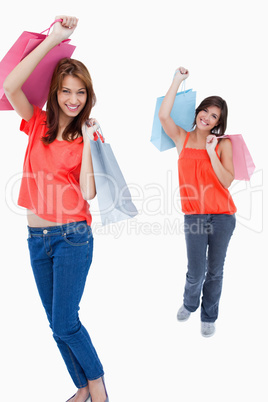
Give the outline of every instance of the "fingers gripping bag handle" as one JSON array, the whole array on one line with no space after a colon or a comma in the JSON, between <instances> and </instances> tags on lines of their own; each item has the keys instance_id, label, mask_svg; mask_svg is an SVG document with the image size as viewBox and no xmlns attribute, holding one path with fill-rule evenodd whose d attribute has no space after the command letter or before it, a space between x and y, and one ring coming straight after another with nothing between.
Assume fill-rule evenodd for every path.
<instances>
[{"instance_id":1,"label":"fingers gripping bag handle","mask_svg":"<svg viewBox=\"0 0 268 402\"><path fill-rule=\"evenodd\" d=\"M99 124L93 124L92 124L90 120L87 120L86 123L87 126L90 127L94 127L96 125L96 128L93 134L94 138L94 141L97 141L99 137L102 143L106 142L105 141L105 138L104 138L102 130ZM90 139L91 139L89 135L88 135Z\"/></svg>"},{"instance_id":2,"label":"fingers gripping bag handle","mask_svg":"<svg viewBox=\"0 0 268 402\"><path fill-rule=\"evenodd\" d=\"M102 143L106 142L105 141L105 138L104 138L102 130L100 126L98 125L97 131L93 134L96 134L96 138L94 135L95 142L99 137Z\"/></svg>"},{"instance_id":3,"label":"fingers gripping bag handle","mask_svg":"<svg viewBox=\"0 0 268 402\"><path fill-rule=\"evenodd\" d=\"M51 29L56 22L61 22L64 20L62 19L56 19L49 27L40 33L41 34L45 34L43 33L47 32L46 36L48 36L50 32Z\"/></svg>"},{"instance_id":4,"label":"fingers gripping bag handle","mask_svg":"<svg viewBox=\"0 0 268 402\"><path fill-rule=\"evenodd\" d=\"M48 36L52 27L53 27L55 23L60 22L61 22L64 20L60 18L58 19L57 19L46 29L39 34L45 34L43 33L47 32L46 36ZM70 41L70 39L65 39L67 40L64 40L60 43L69 43Z\"/></svg>"}]
</instances>

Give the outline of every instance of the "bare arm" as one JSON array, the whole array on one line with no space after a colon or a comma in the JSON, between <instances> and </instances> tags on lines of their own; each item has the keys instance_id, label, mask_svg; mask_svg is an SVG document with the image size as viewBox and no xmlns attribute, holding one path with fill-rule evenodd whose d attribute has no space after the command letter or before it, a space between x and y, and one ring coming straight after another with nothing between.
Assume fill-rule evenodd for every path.
<instances>
[{"instance_id":1,"label":"bare arm","mask_svg":"<svg viewBox=\"0 0 268 402\"><path fill-rule=\"evenodd\" d=\"M21 117L27 121L29 121L33 114L33 107L30 103L22 90L22 86L34 70L39 63L49 51L63 40L68 38L72 33L76 27L77 23L77 19L75 17L59 16L55 19L62 19L62 22L58 22L54 25L52 33L36 48L17 65L6 78L3 85L5 93L12 106Z\"/></svg>"},{"instance_id":2,"label":"bare arm","mask_svg":"<svg viewBox=\"0 0 268 402\"><path fill-rule=\"evenodd\" d=\"M189 72L185 68L181 67L176 71L175 76L171 85L161 105L159 112L159 118L162 125L166 133L174 142L178 147L178 143L182 141L181 140L182 134L185 134L185 130L175 124L173 120L170 115L175 99L178 90L183 80L184 80L189 76Z\"/></svg>"},{"instance_id":3,"label":"bare arm","mask_svg":"<svg viewBox=\"0 0 268 402\"><path fill-rule=\"evenodd\" d=\"M210 158L213 169L215 172L218 179L223 186L223 187L228 188L231 184L234 179L234 173L232 148L232 144L229 139L225 139L220 142L219 151L220 160L218 157L215 150L217 143L217 138L213 135L209 135L207 138L207 143L206 148Z\"/></svg>"},{"instance_id":4,"label":"bare arm","mask_svg":"<svg viewBox=\"0 0 268 402\"><path fill-rule=\"evenodd\" d=\"M85 200L92 200L96 195L96 190L95 183L93 166L92 161L90 143L90 138L94 139L93 138L93 133L96 131L98 123L95 119L90 119L90 123L94 126L89 127L85 124L82 129L84 146L83 148L82 161L80 175L80 187L82 195Z\"/></svg>"}]
</instances>

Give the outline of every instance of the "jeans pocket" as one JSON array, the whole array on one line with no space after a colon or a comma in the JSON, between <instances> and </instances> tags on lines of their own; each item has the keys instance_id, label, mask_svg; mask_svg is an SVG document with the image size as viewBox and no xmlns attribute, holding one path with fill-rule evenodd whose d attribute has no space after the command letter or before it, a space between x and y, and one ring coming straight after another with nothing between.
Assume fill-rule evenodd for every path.
<instances>
[{"instance_id":1,"label":"jeans pocket","mask_svg":"<svg viewBox=\"0 0 268 402\"><path fill-rule=\"evenodd\" d=\"M86 233L65 233L63 234L63 238L67 244L71 245L72 246L84 246L89 244L89 240L90 236L89 231L84 232Z\"/></svg>"}]
</instances>

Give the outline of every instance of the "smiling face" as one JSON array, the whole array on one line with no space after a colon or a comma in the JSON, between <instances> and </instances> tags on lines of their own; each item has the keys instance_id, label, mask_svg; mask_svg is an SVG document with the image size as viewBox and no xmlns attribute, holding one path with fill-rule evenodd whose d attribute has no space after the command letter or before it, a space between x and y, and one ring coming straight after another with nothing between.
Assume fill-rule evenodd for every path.
<instances>
[{"instance_id":1,"label":"smiling face","mask_svg":"<svg viewBox=\"0 0 268 402\"><path fill-rule=\"evenodd\" d=\"M208 134L209 132L216 135L220 136L224 134L226 130L227 124L228 109L226 101L222 98L218 96L211 96L204 99L196 109L195 112L195 116L193 124L193 128L195 127L199 129Z\"/></svg>"},{"instance_id":2,"label":"smiling face","mask_svg":"<svg viewBox=\"0 0 268 402\"><path fill-rule=\"evenodd\" d=\"M214 106L210 106L206 108L205 108L199 112L196 118L196 125L198 129L202 130L211 131L218 123L220 119L221 111L220 107Z\"/></svg>"},{"instance_id":3,"label":"smiling face","mask_svg":"<svg viewBox=\"0 0 268 402\"><path fill-rule=\"evenodd\" d=\"M57 92L57 96L58 102L61 112L61 116L67 118L65 117L73 118L79 114L85 106L87 99L87 93L85 85L82 80L76 77L69 75L64 77L62 82L62 86Z\"/></svg>"}]
</instances>

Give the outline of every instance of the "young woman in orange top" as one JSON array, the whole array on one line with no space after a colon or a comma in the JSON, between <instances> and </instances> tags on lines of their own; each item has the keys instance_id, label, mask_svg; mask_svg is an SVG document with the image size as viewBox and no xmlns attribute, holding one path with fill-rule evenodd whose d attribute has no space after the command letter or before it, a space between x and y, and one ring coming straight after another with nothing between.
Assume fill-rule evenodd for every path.
<instances>
[{"instance_id":1,"label":"young woman in orange top","mask_svg":"<svg viewBox=\"0 0 268 402\"><path fill-rule=\"evenodd\" d=\"M4 87L6 95L16 112L22 117L21 130L28 134L28 145L24 162L24 171L18 204L28 209L28 243L33 271L41 300L45 309L53 334L68 370L78 390L69 400L75 402L84 402L90 399L94 402L109 401L103 379L103 368L87 331L80 321L78 312L88 272L92 261L93 241L91 226L91 217L87 200L93 199L96 193L89 138L93 136L98 124L94 118L90 123L93 127L87 127L86 123L96 100L89 72L81 62L71 59L64 59L59 62L52 78L47 104L47 110L44 111L29 103L21 87L38 64L49 51L71 35L79 22L76 17L60 16L61 22L56 22L50 35L34 50L18 64L5 80ZM38 395L31 398L37 401Z\"/></svg>"},{"instance_id":2,"label":"young woman in orange top","mask_svg":"<svg viewBox=\"0 0 268 402\"><path fill-rule=\"evenodd\" d=\"M235 227L236 220L235 216L236 208L228 189L234 178L234 171L232 155L232 145L229 139L217 139L217 137L223 135L226 129L227 121L227 104L221 97L214 96L204 99L196 110L192 132L188 132L176 125L170 115L179 86L189 75L188 69L180 67L176 72L172 83L164 99L159 112L159 117L164 130L175 143L179 156L178 164L180 192L182 210L185 215L185 226L184 224L188 263L183 304L179 310L177 317L179 321L186 321L192 312L196 311L200 303L200 297L202 292L201 317L201 332L204 337L212 336L215 331L215 322L218 317L218 308L221 295L224 263L229 242Z\"/></svg>"}]
</instances>

